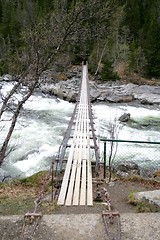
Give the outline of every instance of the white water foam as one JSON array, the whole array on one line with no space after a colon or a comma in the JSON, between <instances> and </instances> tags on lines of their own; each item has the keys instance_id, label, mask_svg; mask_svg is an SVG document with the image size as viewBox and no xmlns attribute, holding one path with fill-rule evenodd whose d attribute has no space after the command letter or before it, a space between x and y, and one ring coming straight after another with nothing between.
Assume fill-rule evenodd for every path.
<instances>
[{"instance_id":1,"label":"white water foam","mask_svg":"<svg viewBox=\"0 0 160 240\"><path fill-rule=\"evenodd\" d=\"M38 95L34 95L30 97L28 101L24 104L24 108L26 109L33 110L38 110L36 111L43 110L49 110L47 111L54 110L59 110L57 111L63 110L64 112L69 111L71 111L73 108L73 104L70 103L66 101L58 99L45 97Z\"/></svg>"},{"instance_id":2,"label":"white water foam","mask_svg":"<svg viewBox=\"0 0 160 240\"><path fill-rule=\"evenodd\" d=\"M13 166L14 166L14 171L21 171L28 176L36 172L47 168L47 163L49 167L51 157L56 153L62 140L75 105L66 101L53 98L42 95L35 94L24 104L24 113L17 122L15 130L11 140L11 145L17 144L17 149L14 151L7 157L6 162ZM96 133L103 137L108 137L108 130L109 122L119 118L124 113L131 113L131 120L134 120L138 122L145 118L150 117L160 118L160 112L157 110L152 110L146 107L123 106L119 104L115 105L111 104L93 104L93 110L95 117ZM118 138L124 140L158 141L160 138L160 132L153 129L142 129L134 128L123 122L123 127L119 134ZM135 147L130 145L128 149L132 153L136 153L135 158L140 154L139 150L135 150ZM9 91L13 85L9 83L3 87L2 92L5 93ZM1 138L5 136L6 129L3 129L1 133ZM102 145L101 152L104 150ZM148 150L144 150L149 154ZM8 123L5 123L6 128ZM144 152L140 150L141 154ZM7 169L7 163L5 167Z\"/></svg>"},{"instance_id":3,"label":"white water foam","mask_svg":"<svg viewBox=\"0 0 160 240\"><path fill-rule=\"evenodd\" d=\"M160 121L160 111L158 110L153 110L145 108L140 107L126 106L121 106L119 105L115 106L102 104L98 104L93 106L95 117L99 120L100 124L99 123L100 127L99 131L100 136L104 137L109 138L108 131L108 129L109 123L113 122L116 118L117 121L121 115L125 113L130 113L131 115L131 120L137 121L137 122L143 119L150 117L154 118L159 118ZM133 128L128 125L124 123L122 128L118 135L118 138L124 140L155 141L159 141L160 137L160 133L158 131L150 130L146 130Z\"/></svg>"},{"instance_id":4,"label":"white water foam","mask_svg":"<svg viewBox=\"0 0 160 240\"><path fill-rule=\"evenodd\" d=\"M40 147L37 152L31 154L30 153L26 159L19 161L15 162L17 163L12 164L21 171L25 173L25 176L29 176L35 173L36 172L46 169L48 169L51 164L51 157L55 155L58 151L59 147L58 145L53 147L46 144ZM49 157L49 161L48 159Z\"/></svg>"}]
</instances>

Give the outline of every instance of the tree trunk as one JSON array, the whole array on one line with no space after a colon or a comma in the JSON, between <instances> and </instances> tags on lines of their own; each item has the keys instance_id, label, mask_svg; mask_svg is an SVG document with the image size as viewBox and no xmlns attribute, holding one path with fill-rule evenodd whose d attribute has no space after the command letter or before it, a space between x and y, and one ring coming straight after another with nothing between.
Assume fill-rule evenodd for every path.
<instances>
[{"instance_id":1,"label":"tree trunk","mask_svg":"<svg viewBox=\"0 0 160 240\"><path fill-rule=\"evenodd\" d=\"M38 80L35 80L34 84L30 87L29 91L18 104L16 110L14 112L11 122L9 130L6 137L0 150L0 165L1 165L6 155L6 153L10 139L12 135L14 128L16 124L17 119L20 113L20 109L21 110L23 105L28 99L32 94L38 82Z\"/></svg>"},{"instance_id":2,"label":"tree trunk","mask_svg":"<svg viewBox=\"0 0 160 240\"><path fill-rule=\"evenodd\" d=\"M105 44L101 54L100 59L98 63L97 70L96 68L95 76L96 76L99 70L102 59L105 52L106 44Z\"/></svg>"},{"instance_id":3,"label":"tree trunk","mask_svg":"<svg viewBox=\"0 0 160 240\"><path fill-rule=\"evenodd\" d=\"M4 112L6 107L9 100L13 95L15 93L21 82L18 82L18 83L14 85L14 86L9 93L3 100L3 101L0 111L0 119L2 116L3 112Z\"/></svg>"}]
</instances>

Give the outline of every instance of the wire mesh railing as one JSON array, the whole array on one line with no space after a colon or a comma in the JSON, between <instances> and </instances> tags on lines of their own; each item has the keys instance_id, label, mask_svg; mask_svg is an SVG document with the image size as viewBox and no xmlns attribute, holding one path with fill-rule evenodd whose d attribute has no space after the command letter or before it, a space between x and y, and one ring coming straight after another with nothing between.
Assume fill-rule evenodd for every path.
<instances>
[{"instance_id":1,"label":"wire mesh railing","mask_svg":"<svg viewBox=\"0 0 160 240\"><path fill-rule=\"evenodd\" d=\"M109 166L109 158L111 161L112 167L116 166L122 163L132 162L139 166L140 174L145 177L147 176L151 176L158 170L160 170L160 142L135 141L127 140L117 140L101 138L100 140L101 148L101 161L105 161L106 166Z\"/></svg>"}]
</instances>

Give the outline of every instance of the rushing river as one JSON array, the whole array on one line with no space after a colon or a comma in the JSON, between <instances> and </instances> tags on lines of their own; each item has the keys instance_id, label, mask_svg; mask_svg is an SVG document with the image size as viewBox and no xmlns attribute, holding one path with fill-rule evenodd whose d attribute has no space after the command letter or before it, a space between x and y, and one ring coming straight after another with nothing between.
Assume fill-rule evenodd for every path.
<instances>
[{"instance_id":1,"label":"rushing river","mask_svg":"<svg viewBox=\"0 0 160 240\"><path fill-rule=\"evenodd\" d=\"M25 104L22 111L9 145L15 148L7 157L1 168L9 173L10 177L22 177L29 176L41 170L49 169L52 160L58 152L59 146L62 140L69 121L74 108L74 104L39 93L35 93ZM109 138L108 129L110 124L115 118L117 119L124 113L129 112L131 115L131 120L127 123L123 123L120 131L118 135L118 139L129 140L135 140L156 142L160 141L160 114L159 107L154 107L139 105L118 104L94 103L93 106L93 110L95 118L95 124L97 132L100 137L105 137ZM129 152L129 160L140 161L142 164L149 160L152 165L160 166L160 161L158 158L160 151L160 146L158 145L150 147L141 145L138 149L134 144L128 144L125 150L123 145L119 144L117 154L120 159ZM6 121L5 126L1 131L0 143L3 141L6 131L8 123ZM99 142L100 150L100 155L103 159L103 144ZM6 84L6 86L1 90L5 91L11 86ZM3 126L5 122L0 122L1 126ZM152 159L150 159L149 155L152 155Z\"/></svg>"}]
</instances>

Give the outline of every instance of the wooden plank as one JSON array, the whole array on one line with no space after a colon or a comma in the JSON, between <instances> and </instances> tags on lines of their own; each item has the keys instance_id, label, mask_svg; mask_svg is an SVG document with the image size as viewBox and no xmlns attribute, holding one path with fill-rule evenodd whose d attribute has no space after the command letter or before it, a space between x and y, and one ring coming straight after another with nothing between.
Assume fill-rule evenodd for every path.
<instances>
[{"instance_id":1,"label":"wooden plank","mask_svg":"<svg viewBox=\"0 0 160 240\"><path fill-rule=\"evenodd\" d=\"M81 171L81 167L82 151L82 147L83 141L82 143L83 133L84 115L84 111L82 107L81 112L82 110L81 121L80 132L81 132L80 136L79 151L78 159L77 164L77 169L76 174L75 185L73 197L73 205L78 205L79 203L80 187L80 183Z\"/></svg>"},{"instance_id":2,"label":"wooden plank","mask_svg":"<svg viewBox=\"0 0 160 240\"><path fill-rule=\"evenodd\" d=\"M88 205L92 206L93 204L93 200L92 185L92 177L91 168L90 159L88 159L87 170L87 205Z\"/></svg>"},{"instance_id":3,"label":"wooden plank","mask_svg":"<svg viewBox=\"0 0 160 240\"><path fill-rule=\"evenodd\" d=\"M82 174L81 185L80 200L80 205L85 205L86 203L86 129L87 131L86 124L86 119L87 113L86 111L87 109L85 104L84 115L84 123L83 132L84 130L83 135L83 141L82 156Z\"/></svg>"},{"instance_id":4,"label":"wooden plank","mask_svg":"<svg viewBox=\"0 0 160 240\"><path fill-rule=\"evenodd\" d=\"M86 203L86 159L83 159L82 162L82 175L81 186L80 201L80 205L85 205Z\"/></svg>"},{"instance_id":5,"label":"wooden plank","mask_svg":"<svg viewBox=\"0 0 160 240\"><path fill-rule=\"evenodd\" d=\"M71 166L73 158L74 146L74 144L72 144L69 154L69 155L65 171L62 183L60 192L58 200L57 205L64 205L66 194L67 189L68 185L69 175L70 177Z\"/></svg>"},{"instance_id":6,"label":"wooden plank","mask_svg":"<svg viewBox=\"0 0 160 240\"><path fill-rule=\"evenodd\" d=\"M66 199L65 205L69 206L70 205L72 204L72 198L74 186L75 178L76 171L77 165L77 153L78 152L74 153L74 160L73 162L71 175L70 180L69 186Z\"/></svg>"},{"instance_id":7,"label":"wooden plank","mask_svg":"<svg viewBox=\"0 0 160 240\"><path fill-rule=\"evenodd\" d=\"M75 131L76 131L75 138L74 137L75 141L75 145L76 145L74 153L74 160L73 162L71 175L68 191L66 200L65 205L67 205L68 206L72 204L72 198L75 182L75 178L77 169L77 165L79 156L79 149L78 144L79 146L79 139L81 134L80 127L81 129L81 124L82 114L81 105L80 105L78 110L79 110L77 118L77 123Z\"/></svg>"},{"instance_id":8,"label":"wooden plank","mask_svg":"<svg viewBox=\"0 0 160 240\"><path fill-rule=\"evenodd\" d=\"M93 199L92 184L92 171L91 167L90 152L90 146L88 146L88 150L87 163L87 205L91 205L92 207L93 203ZM87 141L89 145L90 142L89 127L89 114L87 111L87 134L88 132L87 137Z\"/></svg>"},{"instance_id":9,"label":"wooden plank","mask_svg":"<svg viewBox=\"0 0 160 240\"><path fill-rule=\"evenodd\" d=\"M81 166L80 155L77 163L77 168L75 182L75 186L73 196L73 205L79 205L79 199L80 185L80 180L81 170Z\"/></svg>"},{"instance_id":10,"label":"wooden plank","mask_svg":"<svg viewBox=\"0 0 160 240\"><path fill-rule=\"evenodd\" d=\"M77 119L76 121L74 134L73 141L69 154L68 160L67 162L65 171L62 183L60 192L58 200L57 205L64 205L66 196L66 192L68 187L69 180L71 169L72 162L73 160L74 152L75 140L77 136L77 129L78 125L78 121ZM78 120L78 118L80 114L79 110L77 114L77 118Z\"/></svg>"}]
</instances>

